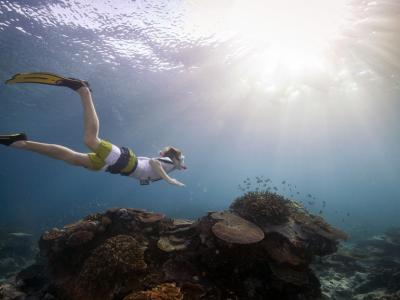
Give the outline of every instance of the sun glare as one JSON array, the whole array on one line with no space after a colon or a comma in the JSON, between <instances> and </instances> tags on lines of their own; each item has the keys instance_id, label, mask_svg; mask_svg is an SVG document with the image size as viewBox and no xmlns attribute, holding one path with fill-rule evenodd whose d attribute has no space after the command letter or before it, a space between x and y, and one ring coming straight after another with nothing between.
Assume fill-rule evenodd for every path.
<instances>
[{"instance_id":1,"label":"sun glare","mask_svg":"<svg viewBox=\"0 0 400 300\"><path fill-rule=\"evenodd\" d=\"M244 47L254 50L258 59L251 64L256 70L274 67L284 68L288 72L297 73L312 68L322 68L326 62L324 54L328 51L334 38L338 35L346 19L349 10L347 0L309 0L305 1L295 0L255 0L249 1L239 0L237 1L220 1L216 6L215 1L206 1L199 5L192 1L188 21L191 25L191 30L195 30L200 34L214 36L221 39L228 38L233 36L241 41Z\"/></svg>"},{"instance_id":2,"label":"sun glare","mask_svg":"<svg viewBox=\"0 0 400 300\"><path fill-rule=\"evenodd\" d=\"M227 26L232 28L235 31L243 34L252 40L264 43L272 43L291 47L300 44L304 44L312 46L320 46L325 43L327 39L337 32L345 16L346 10L346 0L310 0L304 1L282 0L279 1L273 0L262 1L237 1L229 13L229 19L226 20Z\"/></svg>"}]
</instances>

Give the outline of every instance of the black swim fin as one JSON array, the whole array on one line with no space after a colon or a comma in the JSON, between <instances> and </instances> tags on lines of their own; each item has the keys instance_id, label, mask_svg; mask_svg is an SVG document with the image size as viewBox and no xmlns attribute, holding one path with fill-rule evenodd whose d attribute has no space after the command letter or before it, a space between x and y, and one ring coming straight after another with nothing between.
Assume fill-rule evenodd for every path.
<instances>
[{"instance_id":1,"label":"black swim fin","mask_svg":"<svg viewBox=\"0 0 400 300\"><path fill-rule=\"evenodd\" d=\"M83 86L90 88L88 81L81 80L74 78L69 78L58 75L53 73L41 72L33 72L31 73L20 73L16 74L10 79L5 82L6 84L23 83L31 83L51 85L58 86L64 86L76 90Z\"/></svg>"},{"instance_id":2,"label":"black swim fin","mask_svg":"<svg viewBox=\"0 0 400 300\"><path fill-rule=\"evenodd\" d=\"M25 133L17 133L19 134L1 135L0 136L0 144L2 144L6 146L10 146L13 142L23 140L27 140L27 137Z\"/></svg>"}]
</instances>

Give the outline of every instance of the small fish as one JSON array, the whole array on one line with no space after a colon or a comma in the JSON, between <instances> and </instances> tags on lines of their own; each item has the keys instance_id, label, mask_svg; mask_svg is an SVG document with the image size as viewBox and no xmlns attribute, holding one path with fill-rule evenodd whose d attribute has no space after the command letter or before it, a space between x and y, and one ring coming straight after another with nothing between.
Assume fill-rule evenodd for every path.
<instances>
[{"instance_id":1,"label":"small fish","mask_svg":"<svg viewBox=\"0 0 400 300\"><path fill-rule=\"evenodd\" d=\"M278 188L275 186L272 188L276 191L278 191Z\"/></svg>"},{"instance_id":2,"label":"small fish","mask_svg":"<svg viewBox=\"0 0 400 300\"><path fill-rule=\"evenodd\" d=\"M301 192L297 192L298 196L300 193Z\"/></svg>"},{"instance_id":3,"label":"small fish","mask_svg":"<svg viewBox=\"0 0 400 300\"><path fill-rule=\"evenodd\" d=\"M307 197L312 198L312 195L311 194L307 194Z\"/></svg>"},{"instance_id":4,"label":"small fish","mask_svg":"<svg viewBox=\"0 0 400 300\"><path fill-rule=\"evenodd\" d=\"M309 206L310 205L314 205L316 203L313 201L308 201Z\"/></svg>"},{"instance_id":5,"label":"small fish","mask_svg":"<svg viewBox=\"0 0 400 300\"><path fill-rule=\"evenodd\" d=\"M345 214L349 217L350 215L350 213Z\"/></svg>"},{"instance_id":6,"label":"small fish","mask_svg":"<svg viewBox=\"0 0 400 300\"><path fill-rule=\"evenodd\" d=\"M322 214L324 212L321 210L320 209L319 214Z\"/></svg>"},{"instance_id":7,"label":"small fish","mask_svg":"<svg viewBox=\"0 0 400 300\"><path fill-rule=\"evenodd\" d=\"M282 180L282 184L285 184L286 183L285 179L283 182Z\"/></svg>"},{"instance_id":8,"label":"small fish","mask_svg":"<svg viewBox=\"0 0 400 300\"><path fill-rule=\"evenodd\" d=\"M31 234L20 232L13 232L15 233L10 233L8 234L16 237L30 237L33 235Z\"/></svg>"}]
</instances>

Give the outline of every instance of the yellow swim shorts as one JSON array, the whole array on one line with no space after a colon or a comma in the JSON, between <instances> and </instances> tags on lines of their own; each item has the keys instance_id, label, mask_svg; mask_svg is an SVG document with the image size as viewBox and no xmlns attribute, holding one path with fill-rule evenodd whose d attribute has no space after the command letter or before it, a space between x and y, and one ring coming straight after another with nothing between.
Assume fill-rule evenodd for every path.
<instances>
[{"instance_id":1,"label":"yellow swim shorts","mask_svg":"<svg viewBox=\"0 0 400 300\"><path fill-rule=\"evenodd\" d=\"M112 166L118 162L119 168L118 172L124 175L131 172L135 166L137 161L136 155L129 149L129 158L125 160L122 159L124 165L120 166L121 160L120 161L121 153L121 148L118 147L105 140L101 140L100 144L94 153L88 153L88 156L92 164L94 170L101 170L105 166ZM127 156L124 157L127 158Z\"/></svg>"}]
</instances>

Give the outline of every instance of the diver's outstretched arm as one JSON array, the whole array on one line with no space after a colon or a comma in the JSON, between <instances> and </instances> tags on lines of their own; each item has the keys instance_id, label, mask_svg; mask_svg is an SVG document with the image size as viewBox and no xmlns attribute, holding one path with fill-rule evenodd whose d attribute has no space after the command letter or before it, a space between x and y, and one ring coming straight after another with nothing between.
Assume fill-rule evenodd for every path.
<instances>
[{"instance_id":1,"label":"diver's outstretched arm","mask_svg":"<svg viewBox=\"0 0 400 300\"><path fill-rule=\"evenodd\" d=\"M98 136L99 132L99 121L93 102L89 88L85 86L83 86L76 91L80 95L84 112L84 144L94 152L96 151L100 143L100 140Z\"/></svg>"},{"instance_id":2,"label":"diver's outstretched arm","mask_svg":"<svg viewBox=\"0 0 400 300\"><path fill-rule=\"evenodd\" d=\"M72 165L86 167L84 168L92 169L93 167L89 158L87 154L76 152L66 147L60 145L52 144L48 144L31 141L17 141L9 145L12 147L32 151L46 156L55 159L64 161Z\"/></svg>"},{"instance_id":3,"label":"diver's outstretched arm","mask_svg":"<svg viewBox=\"0 0 400 300\"><path fill-rule=\"evenodd\" d=\"M185 185L177 180L177 179L172 178L169 176L168 175L162 167L161 163L157 160L153 159L151 159L149 163L156 173L163 179L169 183L180 187L184 187Z\"/></svg>"}]
</instances>

